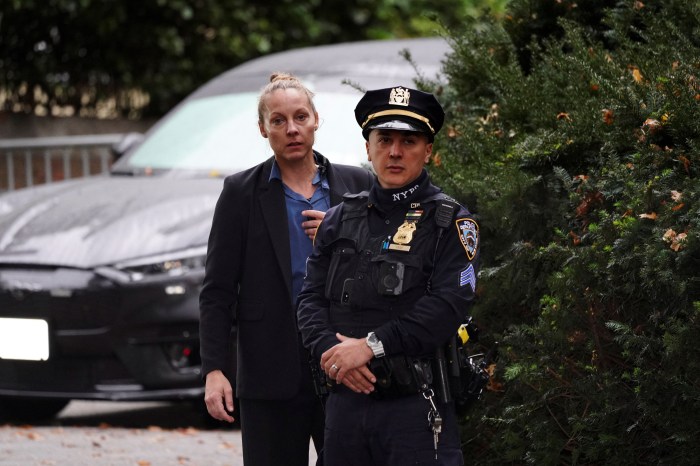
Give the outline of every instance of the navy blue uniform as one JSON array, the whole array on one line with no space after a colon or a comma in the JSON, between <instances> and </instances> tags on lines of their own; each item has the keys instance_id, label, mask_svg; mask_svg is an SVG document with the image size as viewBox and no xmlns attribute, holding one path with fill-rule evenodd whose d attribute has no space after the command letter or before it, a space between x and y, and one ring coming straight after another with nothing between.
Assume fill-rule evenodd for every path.
<instances>
[{"instance_id":1,"label":"navy blue uniform","mask_svg":"<svg viewBox=\"0 0 700 466\"><path fill-rule=\"evenodd\" d=\"M335 333L362 339L372 330L382 343L387 358L403 356L429 359L456 331L467 315L475 294L478 256L478 226L467 209L460 206L451 216L447 227L441 229L435 221L436 207L443 198L425 172L410 186L391 190L383 189L375 182L371 192L347 197L343 203L329 210L316 235L314 251L307 261L307 275L298 303L298 322L304 344L318 360L325 351L338 343ZM420 393L398 396L380 396L357 394L342 386L336 386L329 397L326 408L325 459L327 466L350 465L463 464L453 406L438 401L438 408L444 420L436 460L432 432L426 419L430 404Z\"/></svg>"}]
</instances>

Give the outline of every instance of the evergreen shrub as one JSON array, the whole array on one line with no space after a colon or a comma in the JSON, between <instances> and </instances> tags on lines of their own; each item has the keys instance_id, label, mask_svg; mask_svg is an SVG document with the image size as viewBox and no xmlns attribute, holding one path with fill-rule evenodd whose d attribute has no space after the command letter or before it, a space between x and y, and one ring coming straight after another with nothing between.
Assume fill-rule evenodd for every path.
<instances>
[{"instance_id":1,"label":"evergreen shrub","mask_svg":"<svg viewBox=\"0 0 700 466\"><path fill-rule=\"evenodd\" d=\"M420 84L438 93L447 113L446 126L436 142L430 168L433 179L479 215L483 257L475 316L482 329L482 344L501 343L500 357L488 393L464 420L463 447L468 464L616 464L697 464L700 457L700 50L700 4L678 0L630 1L512 0L507 17L448 33L455 51L445 64L446 84L425 80Z\"/></svg>"}]
</instances>

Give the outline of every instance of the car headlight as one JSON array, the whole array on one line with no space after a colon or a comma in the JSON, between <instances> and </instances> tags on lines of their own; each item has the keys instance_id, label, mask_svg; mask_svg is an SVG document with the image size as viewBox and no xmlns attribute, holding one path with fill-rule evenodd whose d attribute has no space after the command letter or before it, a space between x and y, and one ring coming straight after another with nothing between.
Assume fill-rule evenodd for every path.
<instances>
[{"instance_id":1,"label":"car headlight","mask_svg":"<svg viewBox=\"0 0 700 466\"><path fill-rule=\"evenodd\" d=\"M206 256L206 246L151 256L118 263L108 267L101 267L95 270L98 274L122 283L130 283L148 280L173 278L198 271L203 272ZM179 294L176 290L172 290L174 294Z\"/></svg>"}]
</instances>

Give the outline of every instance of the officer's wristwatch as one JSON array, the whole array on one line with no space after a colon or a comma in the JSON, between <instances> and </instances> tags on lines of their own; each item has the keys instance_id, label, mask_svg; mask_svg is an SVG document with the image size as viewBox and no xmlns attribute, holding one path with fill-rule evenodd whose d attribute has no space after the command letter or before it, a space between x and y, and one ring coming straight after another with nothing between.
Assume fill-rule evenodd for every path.
<instances>
[{"instance_id":1,"label":"officer's wristwatch","mask_svg":"<svg viewBox=\"0 0 700 466\"><path fill-rule=\"evenodd\" d=\"M378 358L384 357L385 354L383 345L381 341L379 340L374 332L369 332L367 336L366 341L367 346L371 349L375 357Z\"/></svg>"}]
</instances>

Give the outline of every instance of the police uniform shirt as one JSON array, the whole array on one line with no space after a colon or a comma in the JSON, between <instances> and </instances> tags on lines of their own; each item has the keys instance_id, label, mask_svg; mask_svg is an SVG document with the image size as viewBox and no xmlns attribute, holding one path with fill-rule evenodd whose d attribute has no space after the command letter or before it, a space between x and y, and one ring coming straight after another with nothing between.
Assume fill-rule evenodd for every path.
<instances>
[{"instance_id":1,"label":"police uniform shirt","mask_svg":"<svg viewBox=\"0 0 700 466\"><path fill-rule=\"evenodd\" d=\"M430 354L451 336L469 313L469 309L475 295L478 258L478 226L467 209L461 207L453 217L448 228L444 231L436 253L434 246L424 251L413 250L412 254L422 254L433 266L430 293L424 288L401 314L371 329L383 344L386 355L402 353L413 357ZM325 289L334 242L338 237L346 203L330 209L317 231L314 250L307 262L307 276L299 297L298 322L305 346L318 358L327 350L338 343L330 314L333 303L327 298ZM421 205L422 200L433 198L441 190L431 184L426 171L418 179L403 188L388 190L381 188L376 181L369 195L367 219L372 237L382 236L389 239L406 219L412 205L420 205L425 217L419 228L434 228L435 200ZM358 338L366 335L352 335Z\"/></svg>"}]
</instances>

